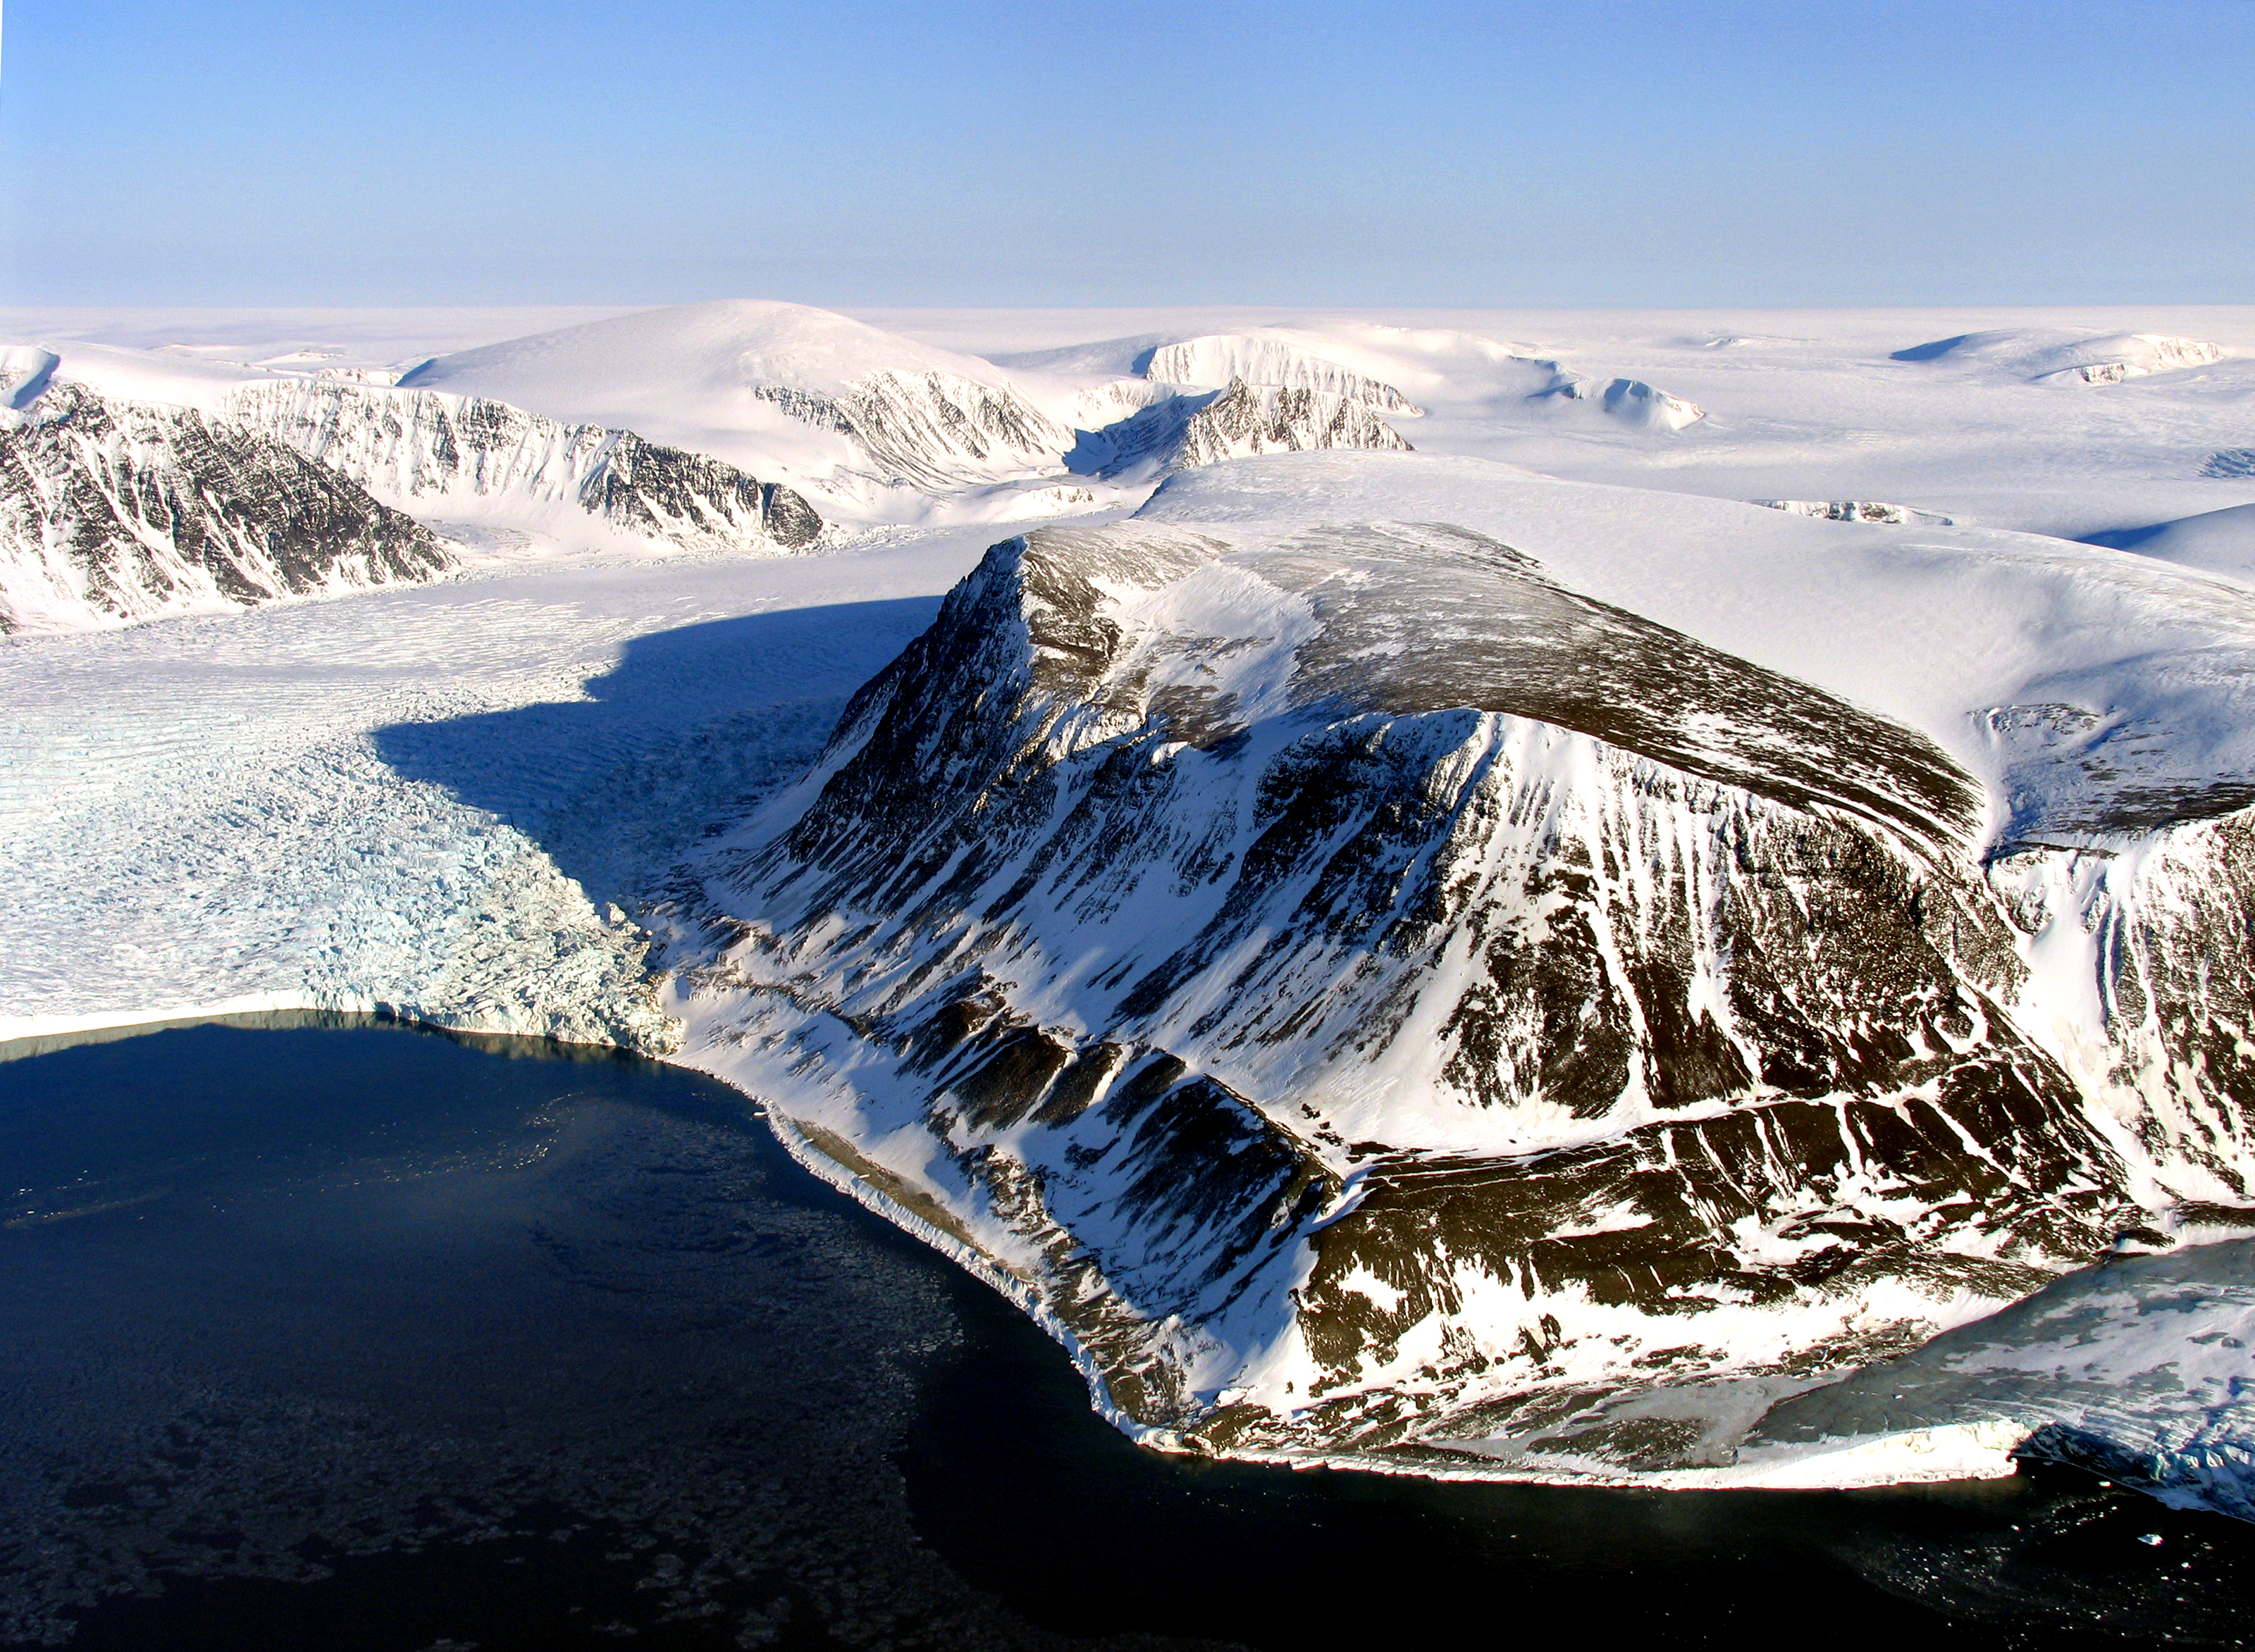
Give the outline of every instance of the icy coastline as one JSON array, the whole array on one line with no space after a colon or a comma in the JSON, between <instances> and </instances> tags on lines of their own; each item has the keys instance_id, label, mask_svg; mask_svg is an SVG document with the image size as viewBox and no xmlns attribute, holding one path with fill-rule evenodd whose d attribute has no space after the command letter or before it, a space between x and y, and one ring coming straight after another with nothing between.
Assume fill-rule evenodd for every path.
<instances>
[{"instance_id":1,"label":"icy coastline","mask_svg":"<svg viewBox=\"0 0 2255 1652\"><path fill-rule=\"evenodd\" d=\"M2251 760L2229 654L2249 647L2239 567L2037 539L1871 498L1963 506L1964 493L1795 472L1730 476L1732 498L1774 495L1793 512L1631 487L1575 487L1480 460L1370 452L1236 464L1219 447L1092 561L1093 598L1029 607L1035 677L1074 704L1036 757L973 778L992 843L1056 787L1058 841L978 898L1077 853L1062 825L1198 775L1149 826L1153 854L1204 866L1247 852L1226 766L1247 744L1262 764L1308 733L1311 693L1375 696L1340 726L1434 776L1379 798L1380 814L1462 794L1500 821L1563 809L1596 855L1650 856L1605 909L1656 934L1718 891L1797 831L1837 855L1878 842L1925 934L1956 923L1907 1057L1841 1011L1842 1084L1790 1096L1725 996L1746 944L1638 941L1599 962L1639 984L1682 952L1719 1090L1682 1104L1647 1079L1620 1116L1562 1126L1556 1103L1392 1115L1415 1127L1365 1166L1388 1091L1440 1081L1397 1062L1360 1089L1313 1086L1305 1124L1283 1104L1315 1046L1233 1045L1220 976L1132 1026L1133 1063L1107 1054L1094 976L1040 903L949 957L996 968L980 1060L1009 1033L1031 1099L1053 1082L1036 1033L1108 1084L1129 1075L1179 1116L1209 1106L1284 1223L1370 1224L1369 1192L1442 1149L1591 1149L1630 1130L1673 1142L1809 1103L1849 1121L1885 1061L1981 1064L1987 1037L2052 1108L2071 1083L2099 1100L2034 1192L2046 1237L1987 1234L1952 1192L1823 1184L1837 1207L1771 1212L1718 1241L1823 1301L1823 1256L1898 1224L1942 1245L1964 1279L1880 1296L1921 1338L1799 1367L1760 1353L1751 1310L1698 1369L1388 1446L1211 1426L1277 1402L1304 1371L1287 1321L1150 1314L1153 1269L1116 1290L1086 1268L1112 1228L1041 1226L1008 1203L1030 1130L947 1087L975 1079L967 1054L923 1056L930 1097L885 1074L868 984L963 866L897 856L895 927L868 943L845 904L800 928L796 974L744 944L775 910L713 894L714 867L748 864L747 825L818 760L858 691L922 635L999 529L862 533L845 553L775 563L703 554L579 558L237 613L0 643L0 896L15 917L0 992L0 1041L22 1048L149 1021L323 1009L622 1046L714 1073L762 1105L795 1158L1001 1290L1066 1348L1113 1425L1156 1447L1388 1473L1652 1486L1844 1486L2008 1474L2015 1453L2070 1460L2174 1502L2255 1515L2244 1349L2255 1327L2242 1201L2245 1134L2231 1115L2230 980L2196 970L2216 902L2237 898ZM1663 431L1527 402L1524 354L1445 331L1340 326L1282 341L1240 328L1020 375L1056 406L1163 370L1416 416L1449 446L1473 427L1468 373L1521 452L1631 452L1673 474L1748 439L1720 379L1697 385L1708 417ZM1403 630L1373 596L1400 569L1440 567L1416 598L1431 615L1508 598L1521 641L1611 632L1605 654L1739 685L1673 730L1632 682L1533 704L1521 662L1472 660L1447 624ZM1417 1320L1411 1292L1473 1279L1454 1262L1416 1278L1380 1264L1324 1275L1371 1356L1359 1391L1454 1404L1417 1362L1519 1361L1501 1299ZM2180 353L2130 376L2033 383L2026 361L1968 349L1898 357L1887 382L2098 423L2181 374L2237 373L2228 354ZM1593 1198L1541 1239L1630 1254L1650 1212ZM1141 1348L1184 1380L1179 1418L1116 1386ZM1809 732L1845 706L1877 719L1848 765ZM1242 971L1290 925L1278 903L1268 928L1197 964ZM1635 1010L1590 1001L1640 1039L1666 990L1634 984ZM1084 864L1076 901L1137 878L1118 859ZM1312 1279L1283 1268L1242 1300L1288 1305ZM1901 1086L1906 1116L1942 1096L1924 1068ZM1528 936L1577 908L1554 891ZM1472 981L1461 946L1430 977ZM938 978L905 974L889 1015ZM2119 1226L2127 1235L2097 1270L2079 1266ZM1551 1303L1569 1337L1605 1329ZM1185 1278L1226 1250L1179 1253ZM1746 893L1779 926L1791 902ZM1746 693L1786 709L1748 723Z\"/></svg>"},{"instance_id":2,"label":"icy coastline","mask_svg":"<svg viewBox=\"0 0 2255 1652\"><path fill-rule=\"evenodd\" d=\"M378 1009L467 1030L558 1033L664 1051L666 1021L635 1011L638 931L602 910L631 896L635 867L597 851L619 833L660 863L812 757L851 688L925 625L941 591L981 553L982 534L780 572L686 557L625 578L600 567L418 590L79 639L23 640L0 650L11 712L27 732L67 716L78 733L19 745L1 786L11 849L0 869L37 948L13 952L2 1040L53 1039L100 1027L258 1011ZM1349 1454L1275 1455L1273 1460L1474 1478L1667 1485L1848 1485L2008 1474L2016 1449L2051 1449L2066 1428L2142 1455L2155 1491L2234 1508L2246 1429L2224 1396L2197 1440L2180 1426L2195 1398L2191 1388L2126 1427L2122 1410L2024 1403L1851 1419L1814 1438L1744 1439L1732 1463L1647 1476L1556 1460L1386 1463ZM778 1119L778 1132L801 1163L952 1256L1032 1312L1080 1365L1100 1410L1156 1448L1179 1442L1122 1414L1085 1348L1008 1270L817 1151ZM451 761L487 774L482 804L386 763L415 746L383 730L422 727L425 755L457 719L466 738ZM2245 1290L2180 1307L2168 1322L2212 1353L2255 1332ZM146 689L190 662L209 720L172 739L157 738ZM461 944L523 904L527 888L555 892L539 953ZM429 918L387 930L344 924L301 938L304 918L412 899ZM468 654L484 660L477 696L423 700L425 676ZM671 1054L767 1099L762 1082L721 1046ZM720 745L757 734L766 766L720 777L700 771ZM2031 1340L2015 1358L2091 1361L2118 1343ZM389 828L347 854L314 852L346 818ZM396 888L369 887L369 859L411 855L415 873ZM554 658L555 627L523 624L540 612L573 617L580 658ZM70 844L72 874L27 852L48 839ZM632 695L605 690L606 680L648 674ZM372 629L390 639L375 654L355 650ZM366 625L369 603L392 606L386 625ZM2167 1359L2150 1338L2136 1346L2158 1369Z\"/></svg>"}]
</instances>

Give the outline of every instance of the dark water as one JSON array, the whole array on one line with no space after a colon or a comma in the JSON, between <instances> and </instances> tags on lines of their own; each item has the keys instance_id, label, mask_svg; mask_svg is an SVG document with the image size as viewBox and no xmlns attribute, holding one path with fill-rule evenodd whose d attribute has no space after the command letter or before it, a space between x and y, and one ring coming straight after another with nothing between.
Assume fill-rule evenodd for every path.
<instances>
[{"instance_id":1,"label":"dark water","mask_svg":"<svg viewBox=\"0 0 2255 1652\"><path fill-rule=\"evenodd\" d=\"M790 1166L733 1091L657 1064L544 1044L365 1025L175 1030L0 1064L0 1642L144 1652L875 1647L1916 1646L2241 1645L2255 1628L2255 1528L2163 1507L2062 1469L1982 1484L1853 1494L1668 1494L1459 1485L1185 1463L1139 1452L1095 1420L1063 1355L1003 1302Z\"/></svg>"}]
</instances>

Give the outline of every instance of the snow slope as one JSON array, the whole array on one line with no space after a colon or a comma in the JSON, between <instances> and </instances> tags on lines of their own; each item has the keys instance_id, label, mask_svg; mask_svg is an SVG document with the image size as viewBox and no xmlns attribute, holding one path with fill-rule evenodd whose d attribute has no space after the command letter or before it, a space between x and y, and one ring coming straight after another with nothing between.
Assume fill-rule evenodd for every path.
<instances>
[{"instance_id":1,"label":"snow slope","mask_svg":"<svg viewBox=\"0 0 2255 1652\"><path fill-rule=\"evenodd\" d=\"M2255 626L2237 585L2113 550L1991 530L1829 522L1739 503L1625 488L1569 486L1488 462L1421 454L1374 459L1324 455L1279 457L1171 478L1140 514L1143 520L1184 522L1444 521L1491 535L1532 556L1574 588L1918 728L1986 784L1987 830L2000 841L2061 831L2102 811L2098 770L2117 760L2142 785L2192 788L2255 774L2248 688L2216 650L2246 647ZM2056 703L2104 709L2069 757L2045 737L1990 725L1991 710Z\"/></svg>"},{"instance_id":2,"label":"snow slope","mask_svg":"<svg viewBox=\"0 0 2255 1652\"><path fill-rule=\"evenodd\" d=\"M2225 508L2167 522L2090 536L2090 542L2132 551L2188 568L2245 578L2255 578L2255 502Z\"/></svg>"},{"instance_id":3,"label":"snow slope","mask_svg":"<svg viewBox=\"0 0 2255 1652\"><path fill-rule=\"evenodd\" d=\"M2118 383L2125 379L2214 364L2224 359L2223 346L2202 340L2147 333L2101 333L2087 329L2003 329L1964 334L1894 351L1893 360L1978 366L2042 383L2096 385Z\"/></svg>"}]
</instances>

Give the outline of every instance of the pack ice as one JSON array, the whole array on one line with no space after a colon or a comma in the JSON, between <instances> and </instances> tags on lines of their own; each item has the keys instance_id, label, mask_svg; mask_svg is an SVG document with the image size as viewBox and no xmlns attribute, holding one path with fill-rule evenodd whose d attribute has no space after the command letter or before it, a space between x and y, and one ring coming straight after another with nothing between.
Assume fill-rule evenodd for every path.
<instances>
[{"instance_id":1,"label":"pack ice","mask_svg":"<svg viewBox=\"0 0 2255 1652\"><path fill-rule=\"evenodd\" d=\"M260 496L358 512L324 536L326 589L445 575L447 582L84 638L13 638L1 663L28 743L4 781L6 896L38 934L0 976L18 1032L222 1004L383 1004L432 1021L622 1042L721 1074L754 1097L800 1161L1007 1291L1070 1349L1113 1422L1166 1448L1430 1474L1784 1487L1995 1473L2036 1452L2244 1516L2255 1503L2237 1353L2254 1333L2255 624L2231 476L2204 473L2249 398L2236 357L2160 334L2017 326L1907 346L1858 317L1828 341L1696 326L1521 346L1458 328L1220 314L1166 332L955 349L980 318L934 318L930 343L785 304L655 312L385 368L281 370L65 343L22 358L17 427L55 475L99 467L72 419L142 420L132 461L158 473L216 430L282 478ZM131 696L161 677L207 723L193 752L127 727ZM2156 433L2062 491L2041 480L2069 438L2137 423ZM467 533L481 522L593 553L512 567ZM454 561L393 567L365 549L373 522ZM1881 423L1893 396L1924 410L1888 441L1832 439Z\"/></svg>"}]
</instances>

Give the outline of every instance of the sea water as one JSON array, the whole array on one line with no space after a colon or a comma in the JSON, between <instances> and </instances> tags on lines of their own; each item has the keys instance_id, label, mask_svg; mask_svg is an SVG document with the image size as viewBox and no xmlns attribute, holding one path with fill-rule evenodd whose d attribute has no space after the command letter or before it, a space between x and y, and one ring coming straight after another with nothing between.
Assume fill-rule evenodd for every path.
<instances>
[{"instance_id":1,"label":"sea water","mask_svg":"<svg viewBox=\"0 0 2255 1652\"><path fill-rule=\"evenodd\" d=\"M1140 1450L1101 1424L1065 1356L1001 1298L798 1170L769 1137L754 1101L692 1073L604 1051L341 1018L280 1017L78 1044L0 1063L0 1643L185 1652L296 1648L399 1652L601 1648L1526 1645L2059 1645L2243 1644L2255 1627L2255 1527L2163 1506L2072 1470L2030 1468L2013 1480L1852 1493L1689 1493L1454 1483L1180 1460Z\"/></svg>"}]
</instances>

